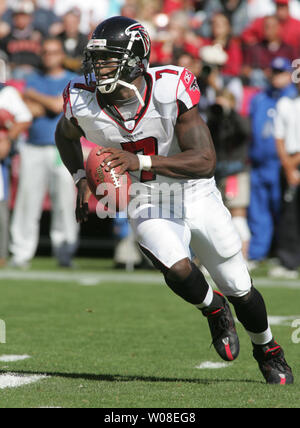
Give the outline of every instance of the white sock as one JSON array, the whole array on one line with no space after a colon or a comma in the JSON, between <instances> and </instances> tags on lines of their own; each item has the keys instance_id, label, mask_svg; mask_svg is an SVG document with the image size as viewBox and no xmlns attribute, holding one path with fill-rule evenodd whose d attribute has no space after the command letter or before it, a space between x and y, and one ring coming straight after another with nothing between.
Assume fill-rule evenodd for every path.
<instances>
[{"instance_id":1,"label":"white sock","mask_svg":"<svg viewBox=\"0 0 300 428\"><path fill-rule=\"evenodd\" d=\"M270 327L267 327L269 328L265 331L261 333L254 333L247 331L248 335L249 335L252 342L256 345L264 345L270 342L273 338L273 336Z\"/></svg>"}]
</instances>

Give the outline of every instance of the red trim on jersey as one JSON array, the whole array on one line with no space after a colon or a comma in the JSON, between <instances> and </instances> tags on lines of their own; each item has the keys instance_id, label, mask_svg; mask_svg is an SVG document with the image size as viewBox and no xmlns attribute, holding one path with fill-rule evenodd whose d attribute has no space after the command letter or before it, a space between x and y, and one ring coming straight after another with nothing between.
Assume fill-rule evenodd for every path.
<instances>
[{"instance_id":1,"label":"red trim on jersey","mask_svg":"<svg viewBox=\"0 0 300 428\"><path fill-rule=\"evenodd\" d=\"M68 103L69 103L72 115L73 115L72 110L70 99L70 88L71 82L69 82L67 86L65 88L63 92L63 98L64 102L63 106L64 114L66 114L67 107Z\"/></svg>"},{"instance_id":2,"label":"red trim on jersey","mask_svg":"<svg viewBox=\"0 0 300 428\"><path fill-rule=\"evenodd\" d=\"M74 118L77 122L77 120L74 115L73 112L70 95L71 80L68 85L66 87L63 93L64 102L63 111L64 109L64 113L66 116L67 107L68 103L70 107L71 117Z\"/></svg>"},{"instance_id":3,"label":"red trim on jersey","mask_svg":"<svg viewBox=\"0 0 300 428\"><path fill-rule=\"evenodd\" d=\"M179 89L180 82L182 82L186 89L186 92L189 96L193 105L193 107L197 105L199 103L201 95L197 82L196 78L192 72L185 68L182 73L178 82L176 93L176 101L178 101L178 93ZM179 106L178 108L178 114L179 112Z\"/></svg>"},{"instance_id":4,"label":"red trim on jersey","mask_svg":"<svg viewBox=\"0 0 300 428\"><path fill-rule=\"evenodd\" d=\"M74 86L74 88L79 89L85 90L89 92L94 93L96 89L96 86L88 86L84 84L80 83L75 83Z\"/></svg>"},{"instance_id":5,"label":"red trim on jersey","mask_svg":"<svg viewBox=\"0 0 300 428\"><path fill-rule=\"evenodd\" d=\"M163 69L159 71L156 71L155 78L156 76L156 80L158 80L162 78L162 74L165 73L177 75L180 73L176 70L170 69L165 68L167 69Z\"/></svg>"}]
</instances>

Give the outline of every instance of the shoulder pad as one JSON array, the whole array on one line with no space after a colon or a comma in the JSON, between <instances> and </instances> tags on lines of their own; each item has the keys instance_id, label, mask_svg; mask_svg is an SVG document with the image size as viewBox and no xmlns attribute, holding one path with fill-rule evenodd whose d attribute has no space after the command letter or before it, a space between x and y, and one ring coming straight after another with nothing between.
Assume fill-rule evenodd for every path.
<instances>
[{"instance_id":1,"label":"shoulder pad","mask_svg":"<svg viewBox=\"0 0 300 428\"><path fill-rule=\"evenodd\" d=\"M172 65L168 66L156 67L150 70L154 80L154 97L159 103L166 104L176 102L177 95L177 91L180 77L183 69L182 67L177 67Z\"/></svg>"},{"instance_id":2,"label":"shoulder pad","mask_svg":"<svg viewBox=\"0 0 300 428\"><path fill-rule=\"evenodd\" d=\"M64 114L67 119L74 117L76 118L78 114L82 115L85 111L85 107L89 98L93 95L96 89L95 87L90 87L86 85L85 77L80 76L70 81L66 87L63 93L64 103Z\"/></svg>"},{"instance_id":3,"label":"shoulder pad","mask_svg":"<svg viewBox=\"0 0 300 428\"><path fill-rule=\"evenodd\" d=\"M96 90L96 86L88 86L86 83L85 77L83 76L79 76L81 77L77 77L71 81L70 90L75 92L79 90L88 91L86 92L94 93Z\"/></svg>"},{"instance_id":4,"label":"shoulder pad","mask_svg":"<svg viewBox=\"0 0 300 428\"><path fill-rule=\"evenodd\" d=\"M196 80L195 76L192 72L185 68L182 68L182 70L178 86L177 95L177 99L180 99L182 95L186 92L188 93L193 101L197 101L196 100L200 94L200 90Z\"/></svg>"}]
</instances>

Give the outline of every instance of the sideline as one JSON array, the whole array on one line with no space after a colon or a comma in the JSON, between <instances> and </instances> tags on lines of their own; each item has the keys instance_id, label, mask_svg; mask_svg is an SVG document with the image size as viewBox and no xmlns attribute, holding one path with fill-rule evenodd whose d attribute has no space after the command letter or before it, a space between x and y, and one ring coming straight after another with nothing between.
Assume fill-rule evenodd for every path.
<instances>
[{"instance_id":1,"label":"sideline","mask_svg":"<svg viewBox=\"0 0 300 428\"><path fill-rule=\"evenodd\" d=\"M73 283L84 286L95 286L100 285L103 283L121 283L126 284L131 283L145 285L159 285L164 284L163 276L159 273L145 272L146 273L134 272L130 273L126 272L117 272L113 271L96 273L87 271L70 271L65 272L51 271L21 271L9 269L0 271L0 280L35 281L41 282L46 281ZM300 280L272 279L261 277L253 277L254 284L259 287L300 289Z\"/></svg>"}]
</instances>

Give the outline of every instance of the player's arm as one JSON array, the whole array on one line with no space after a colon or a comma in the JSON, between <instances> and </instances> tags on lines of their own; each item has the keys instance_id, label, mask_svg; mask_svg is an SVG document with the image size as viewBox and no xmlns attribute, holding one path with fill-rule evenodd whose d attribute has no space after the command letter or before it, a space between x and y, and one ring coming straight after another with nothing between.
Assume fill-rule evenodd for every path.
<instances>
[{"instance_id":1,"label":"player's arm","mask_svg":"<svg viewBox=\"0 0 300 428\"><path fill-rule=\"evenodd\" d=\"M84 162L81 144L80 140L83 134L79 127L63 116L60 120L57 126L55 134L55 138L56 144L63 162L69 171L72 176L77 173L78 170L84 170Z\"/></svg>"},{"instance_id":2,"label":"player's arm","mask_svg":"<svg viewBox=\"0 0 300 428\"><path fill-rule=\"evenodd\" d=\"M84 161L80 138L84 135L81 129L74 123L63 116L60 120L57 126L55 136L56 144L63 162L73 177L78 189L76 216L78 222L83 222L87 221L88 215L88 200L90 196L90 193L85 175Z\"/></svg>"},{"instance_id":3,"label":"player's arm","mask_svg":"<svg viewBox=\"0 0 300 428\"><path fill-rule=\"evenodd\" d=\"M214 175L216 163L216 155L210 132L207 126L200 116L196 107L195 107L179 116L175 129L181 151L181 153L169 157L159 156L152 156L152 171L157 174L175 178L210 178Z\"/></svg>"},{"instance_id":4,"label":"player's arm","mask_svg":"<svg viewBox=\"0 0 300 428\"><path fill-rule=\"evenodd\" d=\"M216 160L216 155L210 132L207 126L200 116L196 107L195 107L179 116L175 129L181 151L181 153L168 157L155 155L151 157L152 166L150 171L157 174L173 178L184 179L210 178L214 175ZM111 148L106 148L99 151L99 154L106 153L111 153L103 163L107 163L106 170L120 166L120 175L126 171L136 171L140 169L140 161L137 155L119 149Z\"/></svg>"}]
</instances>

